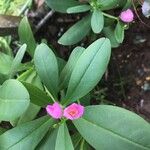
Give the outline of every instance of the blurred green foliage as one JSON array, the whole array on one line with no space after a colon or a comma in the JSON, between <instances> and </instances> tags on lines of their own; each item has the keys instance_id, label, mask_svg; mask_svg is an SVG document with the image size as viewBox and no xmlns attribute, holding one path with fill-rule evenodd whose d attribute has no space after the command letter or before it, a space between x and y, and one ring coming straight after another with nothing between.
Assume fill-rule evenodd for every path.
<instances>
[{"instance_id":1,"label":"blurred green foliage","mask_svg":"<svg viewBox=\"0 0 150 150\"><path fill-rule=\"evenodd\" d=\"M21 14L26 8L31 6L32 2L32 0L0 0L0 14L15 15L17 16Z\"/></svg>"}]
</instances>

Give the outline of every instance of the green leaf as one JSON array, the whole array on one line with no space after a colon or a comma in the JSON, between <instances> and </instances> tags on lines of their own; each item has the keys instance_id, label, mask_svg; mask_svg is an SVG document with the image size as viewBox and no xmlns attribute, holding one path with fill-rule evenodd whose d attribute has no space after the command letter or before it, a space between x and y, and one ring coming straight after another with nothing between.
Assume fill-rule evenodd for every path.
<instances>
[{"instance_id":1,"label":"green leaf","mask_svg":"<svg viewBox=\"0 0 150 150\"><path fill-rule=\"evenodd\" d=\"M126 0L97 0L98 4L100 5L100 9L103 10L109 10L115 8L122 7L126 4Z\"/></svg>"},{"instance_id":2,"label":"green leaf","mask_svg":"<svg viewBox=\"0 0 150 150\"><path fill-rule=\"evenodd\" d=\"M90 105L90 101L92 96L93 95L89 93L80 99L80 103L84 106L86 106Z\"/></svg>"},{"instance_id":3,"label":"green leaf","mask_svg":"<svg viewBox=\"0 0 150 150\"><path fill-rule=\"evenodd\" d=\"M19 67L21 64L21 62L25 53L27 46L26 44L25 44L21 46L16 55L12 63L9 74L10 74L10 77L13 77L17 71Z\"/></svg>"},{"instance_id":4,"label":"green leaf","mask_svg":"<svg viewBox=\"0 0 150 150\"><path fill-rule=\"evenodd\" d=\"M72 140L74 148L75 149L77 149L82 139L82 137L78 132L72 135Z\"/></svg>"},{"instance_id":5,"label":"green leaf","mask_svg":"<svg viewBox=\"0 0 150 150\"><path fill-rule=\"evenodd\" d=\"M104 17L101 11L97 10L94 10L93 14L92 12L91 25L92 29L94 33L100 33L102 30L104 26Z\"/></svg>"},{"instance_id":6,"label":"green leaf","mask_svg":"<svg viewBox=\"0 0 150 150\"><path fill-rule=\"evenodd\" d=\"M29 105L29 96L28 92L25 88L20 82L16 80L11 79L6 81L5 81L1 87L0 88L0 120L7 121L9 121L17 118L23 114L25 112Z\"/></svg>"},{"instance_id":7,"label":"green leaf","mask_svg":"<svg viewBox=\"0 0 150 150\"><path fill-rule=\"evenodd\" d=\"M4 132L8 130L5 129L0 127L0 135L4 133Z\"/></svg>"},{"instance_id":8,"label":"green leaf","mask_svg":"<svg viewBox=\"0 0 150 150\"><path fill-rule=\"evenodd\" d=\"M18 77L18 80L22 82L28 91L30 96L30 101L35 104L37 105L37 103L39 104L41 104L41 102L43 105L43 98L45 102L45 99L50 98L45 94L47 93L43 92L44 89L39 77L36 72L35 69L32 68L28 70L22 74ZM38 111L40 105L39 106L38 105L36 109L35 106L31 107L33 108L32 111L35 108L35 111ZM29 104L32 105L34 104ZM41 93L42 91L42 95ZM42 102L40 101L42 100ZM28 109L27 111L29 111Z\"/></svg>"},{"instance_id":9,"label":"green leaf","mask_svg":"<svg viewBox=\"0 0 150 150\"><path fill-rule=\"evenodd\" d=\"M126 4L124 5L123 10L127 10L127 9L132 7L132 1L130 0L126 0Z\"/></svg>"},{"instance_id":10,"label":"green leaf","mask_svg":"<svg viewBox=\"0 0 150 150\"><path fill-rule=\"evenodd\" d=\"M116 24L115 32L114 30L115 37L118 43L122 43L124 39L124 26L125 25L121 24L122 23L118 21L117 26Z\"/></svg>"},{"instance_id":11,"label":"green leaf","mask_svg":"<svg viewBox=\"0 0 150 150\"><path fill-rule=\"evenodd\" d=\"M30 99L32 103L42 107L44 107L48 104L52 104L53 102L50 97L46 95L46 93L35 86L29 83L23 82L22 82L24 86L25 86L29 93L30 97Z\"/></svg>"},{"instance_id":12,"label":"green leaf","mask_svg":"<svg viewBox=\"0 0 150 150\"><path fill-rule=\"evenodd\" d=\"M72 72L77 61L85 49L86 48L80 47L76 47L72 52L67 63L62 71L60 75L60 89L66 88L68 85L70 78Z\"/></svg>"},{"instance_id":13,"label":"green leaf","mask_svg":"<svg viewBox=\"0 0 150 150\"><path fill-rule=\"evenodd\" d=\"M105 105L99 105L95 106L90 106L86 107L85 112L83 118L78 119L73 121L74 124L80 133L90 145L92 145L95 149L110 150L108 149L115 150L150 150L150 127L149 123L137 115L127 110L118 107Z\"/></svg>"},{"instance_id":14,"label":"green leaf","mask_svg":"<svg viewBox=\"0 0 150 150\"><path fill-rule=\"evenodd\" d=\"M3 84L9 77L10 76L6 75L0 73L0 84Z\"/></svg>"},{"instance_id":15,"label":"green leaf","mask_svg":"<svg viewBox=\"0 0 150 150\"><path fill-rule=\"evenodd\" d=\"M34 119L35 119L36 116L39 111L40 111L41 107L38 107L38 106L31 103L30 103L29 107L27 109L20 118L16 120L17 121L13 123L15 123L15 126L21 124L28 122Z\"/></svg>"},{"instance_id":16,"label":"green leaf","mask_svg":"<svg viewBox=\"0 0 150 150\"><path fill-rule=\"evenodd\" d=\"M58 41L59 44L66 45L72 45L78 43L80 41L89 33L90 29L90 23L91 15L89 15L83 18L83 19L79 21L67 30Z\"/></svg>"},{"instance_id":17,"label":"green leaf","mask_svg":"<svg viewBox=\"0 0 150 150\"><path fill-rule=\"evenodd\" d=\"M22 73L17 79L20 81L25 81L29 83L31 83L33 79L34 78L36 73L33 68L30 69Z\"/></svg>"},{"instance_id":18,"label":"green leaf","mask_svg":"<svg viewBox=\"0 0 150 150\"><path fill-rule=\"evenodd\" d=\"M66 61L61 58L57 57L58 66L59 70L59 75L61 73L63 69L66 64Z\"/></svg>"},{"instance_id":19,"label":"green leaf","mask_svg":"<svg viewBox=\"0 0 150 150\"><path fill-rule=\"evenodd\" d=\"M52 9L54 9L54 10L62 13L66 13L67 9L70 7L71 7L75 6L79 4L80 3L74 0L46 0L47 5Z\"/></svg>"},{"instance_id":20,"label":"green leaf","mask_svg":"<svg viewBox=\"0 0 150 150\"><path fill-rule=\"evenodd\" d=\"M65 123L63 125L62 123L59 127L52 131L49 131L49 132L43 140L42 140L40 145L39 146L38 148L37 146L37 150L50 150L48 149L55 150L74 150L70 135L69 134L68 129Z\"/></svg>"},{"instance_id":21,"label":"green leaf","mask_svg":"<svg viewBox=\"0 0 150 150\"><path fill-rule=\"evenodd\" d=\"M21 20L18 30L18 32L21 43L24 44L24 43L27 44L27 52L33 57L36 46L36 44L31 28L29 23L27 17L25 17Z\"/></svg>"},{"instance_id":22,"label":"green leaf","mask_svg":"<svg viewBox=\"0 0 150 150\"><path fill-rule=\"evenodd\" d=\"M36 86L42 90L43 90L43 86L39 77L36 71L34 70L36 69L31 68L30 69L23 73L17 78L19 81L23 81L29 83L31 83Z\"/></svg>"},{"instance_id":23,"label":"green leaf","mask_svg":"<svg viewBox=\"0 0 150 150\"><path fill-rule=\"evenodd\" d=\"M33 66L33 62L31 61L23 63L18 67L17 72L20 72L25 71L32 68Z\"/></svg>"},{"instance_id":24,"label":"green leaf","mask_svg":"<svg viewBox=\"0 0 150 150\"><path fill-rule=\"evenodd\" d=\"M0 73L5 75L9 74L10 69L12 64L13 58L8 55L4 54L5 53L0 52L0 65L1 69L0 67Z\"/></svg>"},{"instance_id":25,"label":"green leaf","mask_svg":"<svg viewBox=\"0 0 150 150\"><path fill-rule=\"evenodd\" d=\"M85 5L80 5L68 8L67 11L67 13L71 14L72 13L76 13L85 12L91 9L91 6L89 5L83 4Z\"/></svg>"},{"instance_id":26,"label":"green leaf","mask_svg":"<svg viewBox=\"0 0 150 150\"><path fill-rule=\"evenodd\" d=\"M106 70L110 57L111 51L111 47L110 42L109 40L105 38L100 38L102 39L99 39L90 45L82 54L78 60L75 66L71 75L66 96L64 101L65 103L72 102L77 100L85 95L95 87L98 82L99 82L103 75Z\"/></svg>"},{"instance_id":27,"label":"green leaf","mask_svg":"<svg viewBox=\"0 0 150 150\"><path fill-rule=\"evenodd\" d=\"M13 59L11 56L7 55L4 53L0 52L0 63L1 67L0 72L4 74L8 74L10 67L12 63Z\"/></svg>"},{"instance_id":28,"label":"green leaf","mask_svg":"<svg viewBox=\"0 0 150 150\"><path fill-rule=\"evenodd\" d=\"M33 103L33 97L31 93L30 94L31 90L29 90L28 89L26 86L26 90L27 89L29 93L30 97L30 102L31 102L28 108L23 114L24 115L20 116L21 117L17 119L12 121L11 122L12 125L15 126L19 124L20 124L31 121L32 120L36 117L41 108L41 107L38 106L33 104L32 101ZM30 69L25 72L20 76L19 76L18 80L22 82L23 83L32 83L30 84L36 88L39 88L40 91L43 90L43 87L38 75L37 74L33 68ZM36 101L40 100L38 99L40 98L36 96ZM32 92L34 93L34 89ZM37 92L36 95L38 95Z\"/></svg>"},{"instance_id":29,"label":"green leaf","mask_svg":"<svg viewBox=\"0 0 150 150\"><path fill-rule=\"evenodd\" d=\"M103 27L103 32L106 37L110 40L112 48L116 48L120 45L119 44L116 39L114 33L114 28L113 30L111 26L109 26L104 28Z\"/></svg>"},{"instance_id":30,"label":"green leaf","mask_svg":"<svg viewBox=\"0 0 150 150\"><path fill-rule=\"evenodd\" d=\"M93 148L91 148L89 144L83 139L82 140L79 146L76 150L80 150L78 149L83 150L93 150Z\"/></svg>"},{"instance_id":31,"label":"green leaf","mask_svg":"<svg viewBox=\"0 0 150 150\"><path fill-rule=\"evenodd\" d=\"M51 147L51 150L55 150L56 139L57 137L58 132L58 128L57 128L53 130L51 130L49 131L40 143L37 147L36 150L50 150Z\"/></svg>"},{"instance_id":32,"label":"green leaf","mask_svg":"<svg viewBox=\"0 0 150 150\"><path fill-rule=\"evenodd\" d=\"M34 57L34 61L37 72L40 77L41 80L45 85L51 94L56 98L57 98L58 86L58 66L56 57L52 50L45 44L43 43L39 45L38 45L36 49Z\"/></svg>"},{"instance_id":33,"label":"green leaf","mask_svg":"<svg viewBox=\"0 0 150 150\"><path fill-rule=\"evenodd\" d=\"M1 52L3 52L8 55L11 56L13 56L13 52L12 51L10 41L11 43L11 36L3 36L4 37L1 36L0 38ZM0 17L1 18L2 18L4 19L5 17L3 18L3 17L4 16L0 13L1 14ZM4 30L4 32L2 28L1 31L2 33L3 31L5 34L6 30L5 32L5 28ZM10 35L10 29L8 33ZM9 22L9 19L6 20ZM2 23L6 24L4 23L5 21ZM6 27L5 26L5 25L4 26L4 28ZM2 20L0 21L2 22Z\"/></svg>"},{"instance_id":34,"label":"green leaf","mask_svg":"<svg viewBox=\"0 0 150 150\"><path fill-rule=\"evenodd\" d=\"M60 150L60 148L61 146L61 150L74 150L70 135L69 134L68 129L65 123L63 124L59 127L56 141L55 150Z\"/></svg>"},{"instance_id":35,"label":"green leaf","mask_svg":"<svg viewBox=\"0 0 150 150\"><path fill-rule=\"evenodd\" d=\"M60 124L59 128L56 128L55 130L51 131L48 131L50 132L46 135L45 140L44 138L42 142L41 140L42 144L39 146L40 147L36 149L41 150L49 150L51 147L51 150L60 150L61 147L61 150L74 150L70 135L69 134L68 129L65 123L61 125Z\"/></svg>"},{"instance_id":36,"label":"green leaf","mask_svg":"<svg viewBox=\"0 0 150 150\"><path fill-rule=\"evenodd\" d=\"M74 147L75 150L93 150L89 145L82 137L77 131L72 137L72 139Z\"/></svg>"},{"instance_id":37,"label":"green leaf","mask_svg":"<svg viewBox=\"0 0 150 150\"><path fill-rule=\"evenodd\" d=\"M35 120L18 126L12 129L7 131L3 134L0 137L0 149L3 150L9 149L12 150L17 150L22 149L22 150L26 149L30 150L34 150L35 148L47 132L50 127L54 124L54 120L49 118L50 117L45 116Z\"/></svg>"}]
</instances>

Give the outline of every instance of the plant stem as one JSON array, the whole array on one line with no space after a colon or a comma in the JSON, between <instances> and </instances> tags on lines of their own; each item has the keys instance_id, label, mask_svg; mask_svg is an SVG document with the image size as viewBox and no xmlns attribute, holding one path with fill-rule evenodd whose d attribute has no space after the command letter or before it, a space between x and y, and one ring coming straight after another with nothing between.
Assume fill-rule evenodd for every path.
<instances>
[{"instance_id":1,"label":"plant stem","mask_svg":"<svg viewBox=\"0 0 150 150\"><path fill-rule=\"evenodd\" d=\"M49 91L49 95L54 103L56 102L54 98L50 92Z\"/></svg>"},{"instance_id":2,"label":"plant stem","mask_svg":"<svg viewBox=\"0 0 150 150\"><path fill-rule=\"evenodd\" d=\"M49 95L54 103L56 102L55 99L50 92L46 89L46 91Z\"/></svg>"},{"instance_id":3,"label":"plant stem","mask_svg":"<svg viewBox=\"0 0 150 150\"><path fill-rule=\"evenodd\" d=\"M113 16L106 13L102 12L103 15L107 17L118 21L118 17Z\"/></svg>"},{"instance_id":4,"label":"plant stem","mask_svg":"<svg viewBox=\"0 0 150 150\"><path fill-rule=\"evenodd\" d=\"M66 118L62 118L60 122L57 124L60 126L66 122L68 120Z\"/></svg>"},{"instance_id":5,"label":"plant stem","mask_svg":"<svg viewBox=\"0 0 150 150\"><path fill-rule=\"evenodd\" d=\"M80 147L80 149L83 149L85 142L85 141L86 140L82 139Z\"/></svg>"},{"instance_id":6,"label":"plant stem","mask_svg":"<svg viewBox=\"0 0 150 150\"><path fill-rule=\"evenodd\" d=\"M80 104L80 100L77 100L78 104Z\"/></svg>"}]
</instances>

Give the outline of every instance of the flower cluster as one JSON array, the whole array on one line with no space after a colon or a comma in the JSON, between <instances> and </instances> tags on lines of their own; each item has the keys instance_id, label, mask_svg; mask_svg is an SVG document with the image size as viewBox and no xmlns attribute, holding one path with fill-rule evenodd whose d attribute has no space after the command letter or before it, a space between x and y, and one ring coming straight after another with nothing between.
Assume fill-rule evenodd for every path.
<instances>
[{"instance_id":1,"label":"flower cluster","mask_svg":"<svg viewBox=\"0 0 150 150\"><path fill-rule=\"evenodd\" d=\"M58 103L56 102L52 105L47 105L46 109L47 113L55 119L61 119L63 117L68 118L66 119L74 120L79 118L82 117L82 116L84 112L84 107L82 105L74 103L70 105L63 110L62 106Z\"/></svg>"}]
</instances>

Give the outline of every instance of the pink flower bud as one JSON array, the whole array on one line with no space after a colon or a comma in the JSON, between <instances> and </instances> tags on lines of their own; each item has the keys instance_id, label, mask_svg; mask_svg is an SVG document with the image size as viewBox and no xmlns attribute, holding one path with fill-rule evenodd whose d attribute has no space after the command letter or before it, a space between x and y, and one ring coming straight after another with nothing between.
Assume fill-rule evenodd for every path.
<instances>
[{"instance_id":1,"label":"pink flower bud","mask_svg":"<svg viewBox=\"0 0 150 150\"><path fill-rule=\"evenodd\" d=\"M56 102L52 105L47 105L46 110L49 115L56 119L60 119L61 118L63 114L63 110L60 104Z\"/></svg>"},{"instance_id":2,"label":"pink flower bud","mask_svg":"<svg viewBox=\"0 0 150 150\"><path fill-rule=\"evenodd\" d=\"M133 21L134 17L134 15L131 9L128 9L126 10L122 12L121 11L120 18L123 22L125 22L129 23Z\"/></svg>"},{"instance_id":3,"label":"pink flower bud","mask_svg":"<svg viewBox=\"0 0 150 150\"><path fill-rule=\"evenodd\" d=\"M82 116L84 112L84 107L83 106L79 104L74 103L70 105L64 109L64 114L62 115L68 119L72 120L77 119L81 117L82 117Z\"/></svg>"}]
</instances>

